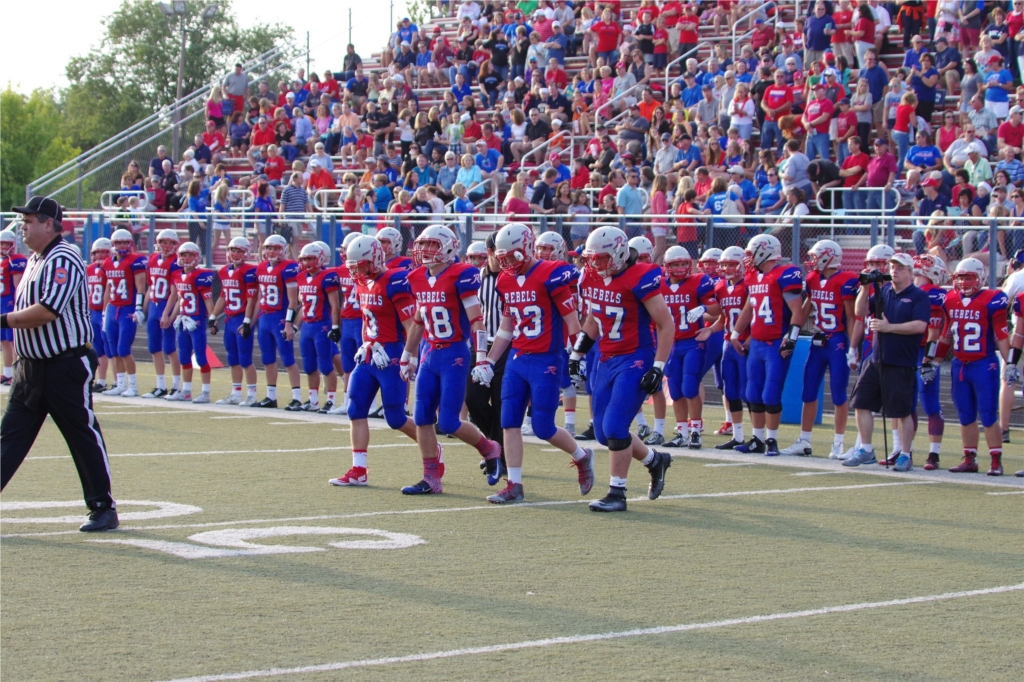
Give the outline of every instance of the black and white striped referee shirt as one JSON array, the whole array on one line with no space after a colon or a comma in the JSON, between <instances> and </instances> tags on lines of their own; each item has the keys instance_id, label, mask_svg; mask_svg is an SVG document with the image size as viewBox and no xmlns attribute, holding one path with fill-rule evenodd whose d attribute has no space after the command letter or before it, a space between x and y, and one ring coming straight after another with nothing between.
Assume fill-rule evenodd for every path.
<instances>
[{"instance_id":1,"label":"black and white striped referee shirt","mask_svg":"<svg viewBox=\"0 0 1024 682\"><path fill-rule=\"evenodd\" d=\"M78 249L60 237L50 244L43 253L30 256L23 276L16 293L15 310L24 310L37 303L41 304L57 316L55 320L35 329L14 329L15 352L21 357L33 359L52 358L66 351L77 348L93 341L93 332L90 320L84 261Z\"/></svg>"},{"instance_id":2,"label":"black and white striped referee shirt","mask_svg":"<svg viewBox=\"0 0 1024 682\"><path fill-rule=\"evenodd\" d=\"M500 327L503 310L501 296L496 287L496 283L501 271L492 273L486 265L481 272L481 284L478 294L484 319L484 326L487 333L489 342L493 342L494 338Z\"/></svg>"}]
</instances>

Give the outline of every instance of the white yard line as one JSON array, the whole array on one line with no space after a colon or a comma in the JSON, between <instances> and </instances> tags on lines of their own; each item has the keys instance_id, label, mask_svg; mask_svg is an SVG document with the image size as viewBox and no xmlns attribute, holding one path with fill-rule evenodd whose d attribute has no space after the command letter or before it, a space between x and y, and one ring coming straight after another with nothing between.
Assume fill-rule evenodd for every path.
<instances>
[{"instance_id":1,"label":"white yard line","mask_svg":"<svg viewBox=\"0 0 1024 682\"><path fill-rule=\"evenodd\" d=\"M156 414L161 415L170 415L185 416L187 415L180 414L179 411L171 409L163 409L165 410L145 411L109 411L95 412L93 413L99 416L112 416L125 415L129 416L144 415L152 415Z\"/></svg>"},{"instance_id":2,"label":"white yard line","mask_svg":"<svg viewBox=\"0 0 1024 682\"><path fill-rule=\"evenodd\" d=\"M848 470L837 470L835 471L817 471L799 472L791 474L792 476L803 477L811 476L828 475L838 475L848 473Z\"/></svg>"},{"instance_id":3,"label":"white yard line","mask_svg":"<svg viewBox=\"0 0 1024 682\"><path fill-rule=\"evenodd\" d=\"M986 494L990 495L1017 495L1024 494L1024 490L1018 490L1020 491L998 492L990 492Z\"/></svg>"},{"instance_id":4,"label":"white yard line","mask_svg":"<svg viewBox=\"0 0 1024 682\"><path fill-rule=\"evenodd\" d=\"M921 604L999 594L1024 590L1024 583L966 591L953 592L882 601L838 605L806 610L784 612L723 620L646 628L604 633L575 635L532 640L372 659L353 660L289 668L273 668L233 673L208 675L177 679L170 682L212 682L311 674L361 668L376 667L505 652L646 636L654 636L797 619L841 613L851 613L868 610Z\"/></svg>"},{"instance_id":5,"label":"white yard line","mask_svg":"<svg viewBox=\"0 0 1024 682\"><path fill-rule=\"evenodd\" d=\"M722 467L734 467L751 466L756 463L750 462L724 462L722 463L708 463L703 466L711 468Z\"/></svg>"},{"instance_id":6,"label":"white yard line","mask_svg":"<svg viewBox=\"0 0 1024 682\"><path fill-rule=\"evenodd\" d=\"M588 499L575 499L501 505L480 505L463 507L402 510L388 510L332 515L325 515L271 519L257 519L185 524L168 524L149 526L122 526L115 532L202 528L250 524L316 521L385 516L394 516L479 511L572 505L587 503ZM928 484L919 482L902 482L865 484L841 486L803 487L783 489L738 491L671 495L662 495L659 500L708 499L747 496L864 489ZM31 537L65 535L80 535L76 530L30 533L3 533L0 538L17 537ZM634 503L650 502L646 497L635 497L628 501ZM6 519L5 523L17 523L17 518Z\"/></svg>"}]
</instances>

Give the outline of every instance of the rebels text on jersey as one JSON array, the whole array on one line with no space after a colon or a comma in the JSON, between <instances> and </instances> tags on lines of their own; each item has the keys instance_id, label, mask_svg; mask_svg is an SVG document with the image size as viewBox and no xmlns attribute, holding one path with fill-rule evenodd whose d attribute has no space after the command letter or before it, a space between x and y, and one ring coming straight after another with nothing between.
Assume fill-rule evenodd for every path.
<instances>
[{"instance_id":1,"label":"rebels text on jersey","mask_svg":"<svg viewBox=\"0 0 1024 682\"><path fill-rule=\"evenodd\" d=\"M197 268L188 273L179 269L172 274L170 279L177 292L179 299L179 314L190 317L198 321L205 321L208 316L208 303L212 297L212 289L215 271L202 268Z\"/></svg>"},{"instance_id":2,"label":"rebels text on jersey","mask_svg":"<svg viewBox=\"0 0 1024 682\"><path fill-rule=\"evenodd\" d=\"M931 305L931 311L928 329L936 329L941 333L945 326L946 318L944 307L947 291L943 288L928 282L919 287L928 294ZM928 334L926 333L922 340L922 347L928 346Z\"/></svg>"},{"instance_id":3,"label":"rebels text on jersey","mask_svg":"<svg viewBox=\"0 0 1024 682\"><path fill-rule=\"evenodd\" d=\"M477 295L480 285L479 269L466 263L453 263L435 277L431 276L428 268L420 267L408 274L408 279L425 328L425 337L431 344L442 347L457 342L464 342L469 338L471 327L462 302L464 298Z\"/></svg>"},{"instance_id":4,"label":"rebels text on jersey","mask_svg":"<svg viewBox=\"0 0 1024 682\"><path fill-rule=\"evenodd\" d=\"M781 338L790 325L791 311L785 300L784 294L790 293L799 294L803 287L801 271L798 267L778 265L767 273L761 273L756 270L748 273L744 280L753 312L753 318L750 326L752 338L759 341L771 342Z\"/></svg>"},{"instance_id":5,"label":"rebels text on jersey","mask_svg":"<svg viewBox=\"0 0 1024 682\"><path fill-rule=\"evenodd\" d=\"M364 283L357 283L357 293L363 317L362 333L364 341L385 344L397 342L405 342L406 337L403 323L415 314L416 304L408 279L408 271L400 269L389 269Z\"/></svg>"},{"instance_id":6,"label":"rebels text on jersey","mask_svg":"<svg viewBox=\"0 0 1024 682\"><path fill-rule=\"evenodd\" d=\"M512 347L521 353L542 354L559 352L565 347L566 333L563 317L576 309L572 284L575 268L564 262L552 261L537 261L525 275L515 276L502 272L498 277L496 285L504 304L503 314L511 318L514 324Z\"/></svg>"},{"instance_id":7,"label":"rebels text on jersey","mask_svg":"<svg viewBox=\"0 0 1024 682\"><path fill-rule=\"evenodd\" d=\"M1008 298L1004 291L996 289L982 289L970 298L963 298L956 289L948 293L943 307L947 316L945 335L952 335L954 355L960 361L966 363L983 359L994 358L997 348L995 340L1008 338L1007 322Z\"/></svg>"},{"instance_id":8,"label":"rebels text on jersey","mask_svg":"<svg viewBox=\"0 0 1024 682\"><path fill-rule=\"evenodd\" d=\"M339 280L336 270L321 270L314 275L304 271L297 276L299 301L302 309L302 321L308 323L327 321L331 320L331 311L328 296L329 291L339 291Z\"/></svg>"},{"instance_id":9,"label":"rebels text on jersey","mask_svg":"<svg viewBox=\"0 0 1024 682\"><path fill-rule=\"evenodd\" d=\"M135 306L135 273L142 272L147 269L147 259L145 255L134 252L118 260L111 256L104 261L103 266L106 275L109 288L109 303L117 307Z\"/></svg>"},{"instance_id":10,"label":"rebels text on jersey","mask_svg":"<svg viewBox=\"0 0 1024 682\"><path fill-rule=\"evenodd\" d=\"M687 314L694 308L700 305L708 306L714 302L714 284L711 278L702 273L695 273L684 281L676 284L669 283L668 277L663 280L661 291L673 315L676 341L694 338L704 325L703 320L693 323L687 322Z\"/></svg>"},{"instance_id":11,"label":"rebels text on jersey","mask_svg":"<svg viewBox=\"0 0 1024 682\"><path fill-rule=\"evenodd\" d=\"M338 276L339 286L339 302L341 305L341 319L362 319L362 314L360 309L356 287L356 283L345 264L344 263L334 269Z\"/></svg>"},{"instance_id":12,"label":"rebels text on jersey","mask_svg":"<svg viewBox=\"0 0 1024 682\"><path fill-rule=\"evenodd\" d=\"M602 359L634 353L639 350L649 350L655 346L651 317L642 303L661 293L662 273L660 267L652 264L635 263L613 277L603 278L589 269L585 270L581 283L580 293L590 313L598 323L600 338L598 344Z\"/></svg>"},{"instance_id":13,"label":"rebels text on jersey","mask_svg":"<svg viewBox=\"0 0 1024 682\"><path fill-rule=\"evenodd\" d=\"M87 283L90 309L94 311L102 311L103 307L102 302L107 280L105 271L103 267L103 263L90 263L86 268Z\"/></svg>"},{"instance_id":14,"label":"rebels text on jersey","mask_svg":"<svg viewBox=\"0 0 1024 682\"><path fill-rule=\"evenodd\" d=\"M218 272L225 304L224 312L229 317L245 313L249 299L258 295L259 288L257 283L256 274L257 266L247 263L237 266L230 264L222 267Z\"/></svg>"},{"instance_id":15,"label":"rebels text on jersey","mask_svg":"<svg viewBox=\"0 0 1024 682\"><path fill-rule=\"evenodd\" d=\"M176 253L164 259L160 253L153 253L148 258L147 266L148 284L148 290L147 295L152 302L165 302L169 296L171 275L181 269L178 263Z\"/></svg>"},{"instance_id":16,"label":"rebels text on jersey","mask_svg":"<svg viewBox=\"0 0 1024 682\"><path fill-rule=\"evenodd\" d=\"M395 269L407 270L408 271L414 269L415 263L412 258L405 256L395 256L385 264L388 270Z\"/></svg>"},{"instance_id":17,"label":"rebels text on jersey","mask_svg":"<svg viewBox=\"0 0 1024 682\"><path fill-rule=\"evenodd\" d=\"M286 288L288 283L295 282L297 278L299 267L295 261L283 260L273 264L266 260L257 266L257 280L259 287L259 306L261 313L275 313L286 309L289 304Z\"/></svg>"},{"instance_id":18,"label":"rebels text on jersey","mask_svg":"<svg viewBox=\"0 0 1024 682\"><path fill-rule=\"evenodd\" d=\"M24 273L27 263L27 258L20 254L13 254L0 260L0 298L4 299L5 301L9 299L13 300L15 293L14 280L14 276L20 274Z\"/></svg>"},{"instance_id":19,"label":"rebels text on jersey","mask_svg":"<svg viewBox=\"0 0 1024 682\"><path fill-rule=\"evenodd\" d=\"M820 271L812 271L807 275L804 288L811 301L817 329L830 334L847 332L851 323L845 318L845 301L855 300L859 284L859 275L851 272L837 272L826 279Z\"/></svg>"},{"instance_id":20,"label":"rebels text on jersey","mask_svg":"<svg viewBox=\"0 0 1024 682\"><path fill-rule=\"evenodd\" d=\"M747 299L747 291L743 280L734 285L730 285L728 280L724 277L719 279L715 285L714 293L725 317L724 324L725 333L731 333ZM750 333L749 326L741 335L741 341L749 338Z\"/></svg>"}]
</instances>

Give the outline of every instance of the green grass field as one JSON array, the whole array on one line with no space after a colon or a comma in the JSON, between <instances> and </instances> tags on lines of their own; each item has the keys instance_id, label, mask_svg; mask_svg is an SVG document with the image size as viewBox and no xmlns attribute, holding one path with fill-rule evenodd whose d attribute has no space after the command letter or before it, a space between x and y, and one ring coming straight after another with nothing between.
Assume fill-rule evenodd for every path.
<instances>
[{"instance_id":1,"label":"green grass field","mask_svg":"<svg viewBox=\"0 0 1024 682\"><path fill-rule=\"evenodd\" d=\"M1010 477L846 469L824 458L750 457L713 451L714 435L702 452L678 451L661 500L647 501L647 471L633 466L627 514L594 514L584 503L604 494L608 475L606 451L598 450L595 491L580 499L568 457L530 438L524 470L526 504L501 508L484 502L488 489L474 449L446 438L445 495L406 498L397 491L421 476L415 445L373 421L368 488L340 489L326 483L350 467L347 420L334 417L101 397L95 407L106 437L122 527L100 536L78 533L85 512L76 472L57 428L48 422L29 458L4 492L0 549L0 676L4 680L354 679L525 680L582 679L649 680L1012 680L1020 677L1024 565L1021 540L1024 481L1011 473L1024 467L1023 433L1015 431L1004 462ZM956 427L948 425L943 465L959 462ZM815 430L815 450L827 453L832 431L827 424ZM68 503L64 506L26 508L25 502ZM217 371L214 398L229 381ZM721 407L711 406L707 417L717 425ZM784 427L781 441L792 442L794 427Z\"/></svg>"}]
</instances>

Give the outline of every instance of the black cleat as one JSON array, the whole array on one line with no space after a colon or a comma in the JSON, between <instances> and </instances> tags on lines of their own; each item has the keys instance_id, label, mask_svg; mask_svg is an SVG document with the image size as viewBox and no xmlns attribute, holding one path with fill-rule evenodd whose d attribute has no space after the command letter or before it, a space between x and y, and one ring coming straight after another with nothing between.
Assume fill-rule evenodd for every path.
<instances>
[{"instance_id":1,"label":"black cleat","mask_svg":"<svg viewBox=\"0 0 1024 682\"><path fill-rule=\"evenodd\" d=\"M90 388L90 393L103 393L111 387L106 384L101 384L95 381Z\"/></svg>"},{"instance_id":2,"label":"black cleat","mask_svg":"<svg viewBox=\"0 0 1024 682\"><path fill-rule=\"evenodd\" d=\"M112 508L105 508L92 511L89 515L89 520L78 529L83 532L98 532L116 529L119 525L119 521L116 509Z\"/></svg>"},{"instance_id":3,"label":"black cleat","mask_svg":"<svg viewBox=\"0 0 1024 682\"><path fill-rule=\"evenodd\" d=\"M637 434L641 441L645 440L653 433L653 429L647 425L643 425L639 427Z\"/></svg>"},{"instance_id":4,"label":"black cleat","mask_svg":"<svg viewBox=\"0 0 1024 682\"><path fill-rule=\"evenodd\" d=\"M658 498L663 491L665 480L665 473L672 463L672 459L669 454L657 451L653 451L654 457L650 465L646 465L651 475L651 482L649 488L648 496L650 500L654 500Z\"/></svg>"},{"instance_id":5,"label":"black cleat","mask_svg":"<svg viewBox=\"0 0 1024 682\"><path fill-rule=\"evenodd\" d=\"M722 450L733 450L737 446L743 444L743 441L738 441L734 438L726 442L715 446L715 449Z\"/></svg>"},{"instance_id":6,"label":"black cleat","mask_svg":"<svg viewBox=\"0 0 1024 682\"><path fill-rule=\"evenodd\" d=\"M590 502L589 507L591 511L600 512L619 512L627 510L627 502L624 494L620 493L611 493L611 492L603 498Z\"/></svg>"},{"instance_id":7,"label":"black cleat","mask_svg":"<svg viewBox=\"0 0 1024 682\"><path fill-rule=\"evenodd\" d=\"M765 443L755 436L752 436L750 440L745 443L741 443L733 448L736 452L755 454L763 454L766 452Z\"/></svg>"},{"instance_id":8,"label":"black cleat","mask_svg":"<svg viewBox=\"0 0 1024 682\"><path fill-rule=\"evenodd\" d=\"M287 411L297 412L298 411L306 411L306 409L303 404L303 403L296 399L292 399L284 409Z\"/></svg>"},{"instance_id":9,"label":"black cleat","mask_svg":"<svg viewBox=\"0 0 1024 682\"><path fill-rule=\"evenodd\" d=\"M383 419L385 418L383 405L378 408L378 409L368 415L368 418L379 419Z\"/></svg>"},{"instance_id":10,"label":"black cleat","mask_svg":"<svg viewBox=\"0 0 1024 682\"><path fill-rule=\"evenodd\" d=\"M329 400L321 406L316 410L318 414L328 414L330 410L334 408L334 402Z\"/></svg>"},{"instance_id":11,"label":"black cleat","mask_svg":"<svg viewBox=\"0 0 1024 682\"><path fill-rule=\"evenodd\" d=\"M1011 443L1010 438L1010 433L1009 429L1002 431L1002 443L1007 444Z\"/></svg>"},{"instance_id":12,"label":"black cleat","mask_svg":"<svg viewBox=\"0 0 1024 682\"><path fill-rule=\"evenodd\" d=\"M664 447L671 448L682 448L688 446L688 441L683 432L677 430L675 437L671 440L664 443Z\"/></svg>"},{"instance_id":13,"label":"black cleat","mask_svg":"<svg viewBox=\"0 0 1024 682\"><path fill-rule=\"evenodd\" d=\"M276 399L265 398L258 402L253 404L252 407L257 408L268 408L275 409L278 407Z\"/></svg>"},{"instance_id":14,"label":"black cleat","mask_svg":"<svg viewBox=\"0 0 1024 682\"><path fill-rule=\"evenodd\" d=\"M440 479L430 482L425 479L411 486L402 487L401 492L406 495L441 494L443 491Z\"/></svg>"},{"instance_id":15,"label":"black cleat","mask_svg":"<svg viewBox=\"0 0 1024 682\"><path fill-rule=\"evenodd\" d=\"M702 448L702 440L701 435L699 431L695 431L690 434L689 442L688 445L689 449L698 450Z\"/></svg>"},{"instance_id":16,"label":"black cleat","mask_svg":"<svg viewBox=\"0 0 1024 682\"><path fill-rule=\"evenodd\" d=\"M778 445L777 439L771 438L767 438L765 441L765 455L771 457L775 457L780 455L780 451Z\"/></svg>"},{"instance_id":17,"label":"black cleat","mask_svg":"<svg viewBox=\"0 0 1024 682\"><path fill-rule=\"evenodd\" d=\"M587 429L581 433L575 436L575 439L579 441L584 441L595 440L595 435L593 423L591 422Z\"/></svg>"}]
</instances>

